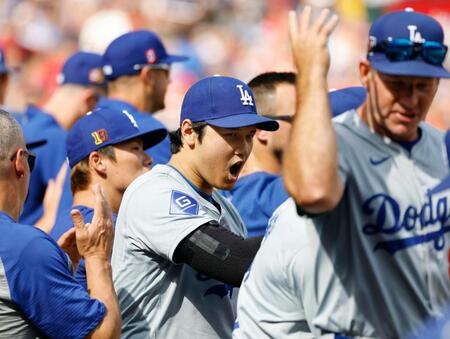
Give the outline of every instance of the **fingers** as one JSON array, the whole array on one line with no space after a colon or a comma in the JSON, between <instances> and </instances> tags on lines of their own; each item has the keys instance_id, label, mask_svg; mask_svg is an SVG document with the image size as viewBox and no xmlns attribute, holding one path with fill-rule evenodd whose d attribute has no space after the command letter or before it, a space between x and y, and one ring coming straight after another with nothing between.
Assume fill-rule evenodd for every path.
<instances>
[{"instance_id":1,"label":"fingers","mask_svg":"<svg viewBox=\"0 0 450 339\"><path fill-rule=\"evenodd\" d=\"M68 167L68 165L67 161L64 161L59 171L55 180L56 185L62 187L63 184L65 179Z\"/></svg>"},{"instance_id":2,"label":"fingers","mask_svg":"<svg viewBox=\"0 0 450 339\"><path fill-rule=\"evenodd\" d=\"M306 6L303 10L300 15L300 21L298 21L297 15L295 11L289 11L289 29L290 37L291 41L295 41L299 35L301 36L309 34L318 34L323 33L328 37L336 26L338 21L338 16L334 14L330 17L330 10L326 8L321 11L317 19L315 19L311 24L312 6Z\"/></svg>"},{"instance_id":3,"label":"fingers","mask_svg":"<svg viewBox=\"0 0 450 339\"><path fill-rule=\"evenodd\" d=\"M291 44L291 46L294 46L295 41L297 41L298 37L298 28L297 15L295 11L289 11L289 17L288 15L289 23L289 36Z\"/></svg>"},{"instance_id":4,"label":"fingers","mask_svg":"<svg viewBox=\"0 0 450 339\"><path fill-rule=\"evenodd\" d=\"M75 227L73 227L71 228L60 236L57 242L59 246L63 248L67 246L72 242L74 241L75 237L76 231Z\"/></svg>"},{"instance_id":5,"label":"fingers","mask_svg":"<svg viewBox=\"0 0 450 339\"><path fill-rule=\"evenodd\" d=\"M323 33L324 32L328 37L336 27L338 23L339 19L339 17L335 14L333 14L330 19L326 22L322 29Z\"/></svg>"},{"instance_id":6,"label":"fingers","mask_svg":"<svg viewBox=\"0 0 450 339\"><path fill-rule=\"evenodd\" d=\"M73 224L75 226L75 230L83 230L85 227L85 225L83 217L80 211L76 209L72 209L70 213Z\"/></svg>"},{"instance_id":7,"label":"fingers","mask_svg":"<svg viewBox=\"0 0 450 339\"><path fill-rule=\"evenodd\" d=\"M300 20L300 32L305 32L308 28L310 24L310 19L312 10L311 6L305 6L305 7L301 13Z\"/></svg>"}]
</instances>

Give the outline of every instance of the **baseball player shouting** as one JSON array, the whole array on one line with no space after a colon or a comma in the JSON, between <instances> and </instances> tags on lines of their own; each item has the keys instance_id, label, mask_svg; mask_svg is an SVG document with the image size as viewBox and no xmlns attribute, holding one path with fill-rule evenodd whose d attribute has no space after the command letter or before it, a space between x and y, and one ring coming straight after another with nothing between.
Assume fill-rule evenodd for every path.
<instances>
[{"instance_id":1,"label":"baseball player shouting","mask_svg":"<svg viewBox=\"0 0 450 339\"><path fill-rule=\"evenodd\" d=\"M205 78L192 86L185 96L181 110L180 127L171 137L171 150L173 155L168 165L157 165L149 172L136 179L126 190L119 211L116 227L116 235L112 260L114 281L122 311L124 337L145 338L230 338L234 320L229 294L233 286L239 286L244 274L260 245L261 237L245 239L245 228L236 210L214 188L229 189L233 187L243 166L249 155L256 129L275 130L279 127L276 121L257 115L253 94L245 83L236 79L222 76Z\"/></svg>"},{"instance_id":2,"label":"baseball player shouting","mask_svg":"<svg viewBox=\"0 0 450 339\"><path fill-rule=\"evenodd\" d=\"M315 21L310 19L311 7L306 7L298 25L295 13L290 15L290 31L296 65L301 71L297 87L300 97L285 158L284 178L287 190L293 197L276 211L270 231L255 259L240 292L235 337L261 337L276 333L275 337L307 332L306 324L316 337L328 334L396 338L418 330L426 318L439 316L450 297L447 255L449 247L449 212L448 196L432 197L426 193L448 174L443 133L423 122L438 87L439 78L449 78L450 74L442 66L448 48L443 43L443 30L439 23L429 16L409 11L386 14L374 22L371 28L367 58L359 63L360 76L368 91L366 102L356 111L352 110L332 120L328 102L326 77L329 64L328 39L338 19L325 10ZM299 216L306 213L317 215L313 217ZM263 294L268 290L277 292Z\"/></svg>"}]
</instances>

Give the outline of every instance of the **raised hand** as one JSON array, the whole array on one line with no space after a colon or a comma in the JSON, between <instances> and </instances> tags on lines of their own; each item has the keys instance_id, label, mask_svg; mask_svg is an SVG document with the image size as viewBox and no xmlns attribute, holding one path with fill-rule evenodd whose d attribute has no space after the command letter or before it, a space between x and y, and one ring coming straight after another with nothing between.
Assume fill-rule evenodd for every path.
<instances>
[{"instance_id":1,"label":"raised hand","mask_svg":"<svg viewBox=\"0 0 450 339\"><path fill-rule=\"evenodd\" d=\"M311 15L312 10L310 6L306 6L300 14L300 19L295 11L290 11L289 16L289 35L295 64L300 74L306 72L318 70L326 74L329 68L330 60L329 52L327 46L329 38L338 21L337 15L330 15L329 9L323 9L317 19L312 20Z\"/></svg>"},{"instance_id":2,"label":"raised hand","mask_svg":"<svg viewBox=\"0 0 450 339\"><path fill-rule=\"evenodd\" d=\"M97 257L109 260L112 252L112 247L114 234L111 209L105 197L104 192L100 185L96 184L93 189L95 197L94 215L91 223L84 224L83 217L79 211L75 209L71 211L71 215L76 231L76 238L78 251L84 258L93 257Z\"/></svg>"},{"instance_id":3,"label":"raised hand","mask_svg":"<svg viewBox=\"0 0 450 339\"><path fill-rule=\"evenodd\" d=\"M72 270L74 274L79 263L81 259L81 255L80 255L77 247L76 238L76 231L74 226L67 231L59 238L57 242L60 247L65 251L71 260L72 264Z\"/></svg>"}]
</instances>

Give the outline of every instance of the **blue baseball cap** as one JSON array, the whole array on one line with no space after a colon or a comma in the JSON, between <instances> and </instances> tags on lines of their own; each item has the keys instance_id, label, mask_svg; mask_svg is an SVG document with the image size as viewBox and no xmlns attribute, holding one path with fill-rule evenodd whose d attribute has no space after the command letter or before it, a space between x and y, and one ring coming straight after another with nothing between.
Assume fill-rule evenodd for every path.
<instances>
[{"instance_id":1,"label":"blue baseball cap","mask_svg":"<svg viewBox=\"0 0 450 339\"><path fill-rule=\"evenodd\" d=\"M1 74L9 73L10 69L7 67L6 62L5 54L3 50L1 48L0 50L0 74Z\"/></svg>"},{"instance_id":2,"label":"blue baseball cap","mask_svg":"<svg viewBox=\"0 0 450 339\"><path fill-rule=\"evenodd\" d=\"M352 109L357 109L363 104L366 99L367 93L365 87L359 86L357 87L349 87L329 92L329 98L333 116L336 116L345 112Z\"/></svg>"},{"instance_id":3,"label":"blue baseball cap","mask_svg":"<svg viewBox=\"0 0 450 339\"><path fill-rule=\"evenodd\" d=\"M139 30L126 33L117 38L110 43L103 55L103 71L107 79L114 79L120 76L136 74L145 66L152 66L169 67L172 63L189 60L187 56L168 54L162 42L156 34L147 30Z\"/></svg>"},{"instance_id":4,"label":"blue baseball cap","mask_svg":"<svg viewBox=\"0 0 450 339\"><path fill-rule=\"evenodd\" d=\"M102 57L100 54L85 52L76 52L67 59L64 64L61 71L57 77L57 82L59 85L68 84L76 84L84 86L106 86L105 78L102 71Z\"/></svg>"},{"instance_id":5,"label":"blue baseball cap","mask_svg":"<svg viewBox=\"0 0 450 339\"><path fill-rule=\"evenodd\" d=\"M180 118L180 125L185 119L189 119L193 122L205 122L213 126L228 128L237 128L255 125L259 129L271 131L277 130L279 126L277 121L258 115L255 100L252 92L248 85L238 79L222 76L214 76L200 80L189 88L183 100Z\"/></svg>"},{"instance_id":6,"label":"blue baseball cap","mask_svg":"<svg viewBox=\"0 0 450 339\"><path fill-rule=\"evenodd\" d=\"M368 58L373 68L383 73L391 75L408 76L443 78L450 78L450 73L440 64L433 64L428 62L420 55L412 59L401 61L392 61L381 51L369 51L374 47L383 42L391 41L395 39L404 39L409 40L414 43L422 44L426 42L433 42L443 44L444 40L444 34L443 29L439 22L430 16L407 9L404 11L398 11L386 14L377 19L372 25L369 32L369 46Z\"/></svg>"},{"instance_id":7,"label":"blue baseball cap","mask_svg":"<svg viewBox=\"0 0 450 339\"><path fill-rule=\"evenodd\" d=\"M112 109L108 108L99 108L87 114L76 122L73 127L69 130L66 141L67 153L70 167L72 167L77 163L88 156L90 153L106 146L112 145L136 138L142 138L145 150L159 143L166 137L167 133L166 129L162 128L152 128L139 126L133 116L125 110Z\"/></svg>"}]
</instances>

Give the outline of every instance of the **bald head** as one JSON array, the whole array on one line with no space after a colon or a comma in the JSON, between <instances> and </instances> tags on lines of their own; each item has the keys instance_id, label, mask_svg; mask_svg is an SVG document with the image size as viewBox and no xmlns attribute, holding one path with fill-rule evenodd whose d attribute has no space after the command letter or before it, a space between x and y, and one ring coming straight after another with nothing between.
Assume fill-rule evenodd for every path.
<instances>
[{"instance_id":1,"label":"bald head","mask_svg":"<svg viewBox=\"0 0 450 339\"><path fill-rule=\"evenodd\" d=\"M7 112L0 109L0 161L6 160L17 148L21 147L25 147L25 144L22 130L20 126L16 120Z\"/></svg>"}]
</instances>

